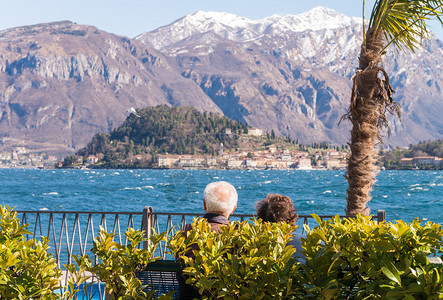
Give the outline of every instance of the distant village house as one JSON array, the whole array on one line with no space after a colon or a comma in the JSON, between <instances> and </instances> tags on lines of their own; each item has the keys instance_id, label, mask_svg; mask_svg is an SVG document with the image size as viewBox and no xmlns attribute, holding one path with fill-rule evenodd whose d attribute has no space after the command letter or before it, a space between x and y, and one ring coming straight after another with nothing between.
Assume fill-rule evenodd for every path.
<instances>
[{"instance_id":1,"label":"distant village house","mask_svg":"<svg viewBox=\"0 0 443 300\"><path fill-rule=\"evenodd\" d=\"M85 163L89 164L93 164L97 163L99 159L97 159L99 158L93 155L89 155L87 158L87 162Z\"/></svg>"},{"instance_id":2,"label":"distant village house","mask_svg":"<svg viewBox=\"0 0 443 300\"><path fill-rule=\"evenodd\" d=\"M254 136L262 136L264 133L263 129L255 128L252 128L248 129L248 134Z\"/></svg>"},{"instance_id":3,"label":"distant village house","mask_svg":"<svg viewBox=\"0 0 443 300\"><path fill-rule=\"evenodd\" d=\"M420 157L406 158L402 158L400 161L400 166L404 167L417 166L430 166L441 167L443 164L443 158L436 157L430 156L418 156Z\"/></svg>"}]
</instances>

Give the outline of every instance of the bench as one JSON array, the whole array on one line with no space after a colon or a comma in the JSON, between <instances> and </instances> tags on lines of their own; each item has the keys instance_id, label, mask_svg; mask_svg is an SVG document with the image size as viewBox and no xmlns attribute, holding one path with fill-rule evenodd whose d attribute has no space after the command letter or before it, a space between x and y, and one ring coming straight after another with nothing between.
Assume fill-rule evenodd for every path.
<instances>
[{"instance_id":1,"label":"bench","mask_svg":"<svg viewBox=\"0 0 443 300\"><path fill-rule=\"evenodd\" d=\"M182 274L182 268L179 262L172 260L158 260L147 265L147 267L137 275L137 277L145 288L142 290L148 294L151 290L155 290L154 296L158 297L171 291L175 291L173 298L178 300L183 299L201 299L201 296L195 288L185 283L185 279Z\"/></svg>"}]
</instances>

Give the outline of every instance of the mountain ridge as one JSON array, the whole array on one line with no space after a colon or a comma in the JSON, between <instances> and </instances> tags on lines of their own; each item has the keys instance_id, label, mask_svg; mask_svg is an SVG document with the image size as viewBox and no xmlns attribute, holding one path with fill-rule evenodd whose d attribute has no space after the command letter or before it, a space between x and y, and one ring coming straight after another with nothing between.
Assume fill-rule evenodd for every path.
<instances>
[{"instance_id":1,"label":"mountain ridge","mask_svg":"<svg viewBox=\"0 0 443 300\"><path fill-rule=\"evenodd\" d=\"M105 32L93 26L64 21L12 28L0 31L0 151L24 143L35 149L48 149L56 152L71 153L83 147L96 132L108 132L122 123L130 107L140 108L162 104L173 106L192 106L204 111L221 112L228 117L268 131L274 130L277 134L287 136L306 144L326 141L340 145L349 141L349 124L344 123L337 127L339 119L347 110L351 87L351 78L356 68L362 35L360 19L348 17L329 9L319 7L298 16L269 16L266 24L225 13L215 13L238 21L240 25L255 22L253 26L237 30L220 25L203 12L193 13L198 17L207 19L201 26L210 30L198 31L190 27L182 29L190 35L182 38L173 29L174 22L132 39ZM435 139L443 137L442 109L442 67L439 62L443 53L443 43L433 36L417 54L387 52L385 64L396 92L395 98L403 107L405 121L392 120L392 137L384 140L389 145L406 145L422 140ZM319 18L329 25L313 30L294 31L288 22L298 20L301 28L320 26ZM162 48L152 37L161 32L164 39Z\"/></svg>"},{"instance_id":2,"label":"mountain ridge","mask_svg":"<svg viewBox=\"0 0 443 300\"><path fill-rule=\"evenodd\" d=\"M212 31L218 32L218 35L224 38L239 42L247 42L251 40L256 39L273 30L296 32L301 32L307 30L317 31L327 29L335 29L356 23L361 24L361 18L349 17L334 10L320 6L318 6L307 12L297 15L285 15L287 16L274 15L258 20L251 20L247 18L224 12L202 11L200 10L192 14L183 17L169 24L149 32L138 35L134 38L145 42L144 35L155 35L160 32L163 42L157 41L156 37L148 39L157 50L171 45L174 40L170 40L169 44L164 45L167 40L162 32L165 28L170 34L175 28L175 31L184 31L180 34L174 33L175 37L175 42L185 39L197 32L205 32ZM229 29L236 29L235 33L229 35ZM186 31L189 26L195 27L194 30ZM313 19L319 20L312 24Z\"/></svg>"}]
</instances>

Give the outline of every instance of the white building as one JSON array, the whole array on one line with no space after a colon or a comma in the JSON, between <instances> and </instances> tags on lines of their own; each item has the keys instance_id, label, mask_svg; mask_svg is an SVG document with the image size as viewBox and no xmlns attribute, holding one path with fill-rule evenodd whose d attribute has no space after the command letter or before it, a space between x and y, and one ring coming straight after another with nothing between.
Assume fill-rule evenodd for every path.
<instances>
[{"instance_id":1,"label":"white building","mask_svg":"<svg viewBox=\"0 0 443 300\"><path fill-rule=\"evenodd\" d=\"M264 133L263 129L255 128L251 128L247 130L249 135L258 136L262 136Z\"/></svg>"},{"instance_id":2,"label":"white building","mask_svg":"<svg viewBox=\"0 0 443 300\"><path fill-rule=\"evenodd\" d=\"M312 169L311 160L310 158L299 158L297 163L296 164L297 169L304 170L308 170Z\"/></svg>"},{"instance_id":3,"label":"white building","mask_svg":"<svg viewBox=\"0 0 443 300\"><path fill-rule=\"evenodd\" d=\"M244 161L239 159L228 159L227 162L227 168L231 169L235 169L243 167L242 166Z\"/></svg>"}]
</instances>

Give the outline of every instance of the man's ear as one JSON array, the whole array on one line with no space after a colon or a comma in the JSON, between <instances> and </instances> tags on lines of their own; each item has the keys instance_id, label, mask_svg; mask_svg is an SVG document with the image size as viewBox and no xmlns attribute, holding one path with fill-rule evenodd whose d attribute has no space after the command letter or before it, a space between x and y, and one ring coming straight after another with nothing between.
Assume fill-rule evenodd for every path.
<instances>
[{"instance_id":1,"label":"man's ear","mask_svg":"<svg viewBox=\"0 0 443 300\"><path fill-rule=\"evenodd\" d=\"M203 200L204 210L206 211L207 210L206 206L206 202L204 198Z\"/></svg>"},{"instance_id":2,"label":"man's ear","mask_svg":"<svg viewBox=\"0 0 443 300\"><path fill-rule=\"evenodd\" d=\"M231 213L231 216L233 214L237 207L237 204L236 204L233 209Z\"/></svg>"}]
</instances>

